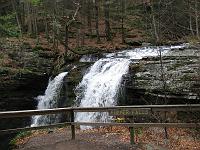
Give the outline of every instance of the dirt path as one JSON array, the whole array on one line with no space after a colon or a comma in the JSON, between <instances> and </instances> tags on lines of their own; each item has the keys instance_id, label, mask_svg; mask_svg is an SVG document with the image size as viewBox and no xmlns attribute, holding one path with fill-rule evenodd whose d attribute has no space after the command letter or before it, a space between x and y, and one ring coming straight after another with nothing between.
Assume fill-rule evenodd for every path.
<instances>
[{"instance_id":1,"label":"dirt path","mask_svg":"<svg viewBox=\"0 0 200 150\"><path fill-rule=\"evenodd\" d=\"M122 149L124 150L137 149L139 150L138 146L133 146L128 143L121 141L118 137L120 133L96 133L76 131L76 140L71 140L71 135L69 131L65 130L61 131L54 131L47 134L42 135L38 135L34 137L31 137L25 144L18 146L20 147L16 150L113 150Z\"/></svg>"},{"instance_id":2,"label":"dirt path","mask_svg":"<svg viewBox=\"0 0 200 150\"><path fill-rule=\"evenodd\" d=\"M56 128L58 129L47 131L49 130L39 131L33 132L30 137L19 139L18 144L19 148L15 150L168 150L172 149L176 150L180 149L199 150L200 148L200 136L198 130L181 129L173 128L168 128L168 133L169 139L166 139L163 133L163 128L157 128L153 127L145 129L139 130L139 129L135 130L135 133L138 133L135 137L136 145L130 145L130 135L128 128L118 127L113 127L111 128L99 128L88 130L83 131L76 129L76 140L71 140L71 133L69 128Z\"/></svg>"}]
</instances>

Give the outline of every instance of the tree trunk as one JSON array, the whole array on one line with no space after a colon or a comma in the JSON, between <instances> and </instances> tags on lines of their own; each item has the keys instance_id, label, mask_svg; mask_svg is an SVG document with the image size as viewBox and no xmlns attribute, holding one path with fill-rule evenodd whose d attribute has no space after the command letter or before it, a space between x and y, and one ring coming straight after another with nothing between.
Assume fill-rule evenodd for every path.
<instances>
[{"instance_id":1,"label":"tree trunk","mask_svg":"<svg viewBox=\"0 0 200 150\"><path fill-rule=\"evenodd\" d=\"M81 34L80 32L81 40L81 45L82 47L85 43L85 29L86 27L84 21L85 21L84 18L85 14L84 16L85 10L85 5L86 7L85 2L85 0L81 1L81 7L79 15L80 14L81 27L80 25L81 31L80 30Z\"/></svg>"},{"instance_id":2,"label":"tree trunk","mask_svg":"<svg viewBox=\"0 0 200 150\"><path fill-rule=\"evenodd\" d=\"M34 24L33 22L34 26L34 32L37 42L36 43L38 46L39 42L39 37L37 23L37 7L36 5L33 9L34 15L33 19L34 17Z\"/></svg>"},{"instance_id":3,"label":"tree trunk","mask_svg":"<svg viewBox=\"0 0 200 150\"><path fill-rule=\"evenodd\" d=\"M53 47L55 51L56 48L56 25L55 12L53 15Z\"/></svg>"},{"instance_id":4,"label":"tree trunk","mask_svg":"<svg viewBox=\"0 0 200 150\"><path fill-rule=\"evenodd\" d=\"M21 24L22 34L24 32L25 20L25 3L23 2L21 2L21 12L22 10L21 15Z\"/></svg>"},{"instance_id":5,"label":"tree trunk","mask_svg":"<svg viewBox=\"0 0 200 150\"><path fill-rule=\"evenodd\" d=\"M109 6L109 0L104 0L104 11L105 25L105 33L107 41L111 41L111 35L110 26L110 22L109 17L110 19Z\"/></svg>"},{"instance_id":6,"label":"tree trunk","mask_svg":"<svg viewBox=\"0 0 200 150\"><path fill-rule=\"evenodd\" d=\"M27 15L28 21L28 32L31 36L32 32L32 20L31 9L31 5L29 1L25 2L27 3L27 11L28 17Z\"/></svg>"},{"instance_id":7,"label":"tree trunk","mask_svg":"<svg viewBox=\"0 0 200 150\"><path fill-rule=\"evenodd\" d=\"M195 0L195 15L196 29L196 35L199 40L199 28L198 17L199 19L198 11L198 7L197 0Z\"/></svg>"},{"instance_id":8,"label":"tree trunk","mask_svg":"<svg viewBox=\"0 0 200 150\"><path fill-rule=\"evenodd\" d=\"M91 0L87 0L87 19L88 31L91 36L92 34L92 27L91 29L92 25L92 21L91 10L92 9L91 4Z\"/></svg>"},{"instance_id":9,"label":"tree trunk","mask_svg":"<svg viewBox=\"0 0 200 150\"><path fill-rule=\"evenodd\" d=\"M125 8L125 0L121 0L121 37L123 45L125 42L125 37L124 24Z\"/></svg>"},{"instance_id":10,"label":"tree trunk","mask_svg":"<svg viewBox=\"0 0 200 150\"><path fill-rule=\"evenodd\" d=\"M76 47L80 47L80 29L77 29L76 42Z\"/></svg>"},{"instance_id":11,"label":"tree trunk","mask_svg":"<svg viewBox=\"0 0 200 150\"><path fill-rule=\"evenodd\" d=\"M162 57L162 52L160 48L159 50L160 63L161 67L160 65L161 69L161 80L163 84L164 98L164 105L167 105L168 104L167 95L166 91L167 91L166 77L164 76L166 76L164 70L163 62ZM165 138L168 139L168 134L167 129L168 128L164 127ZM168 118L166 116L166 111L164 116L164 120L165 124L167 120L166 118Z\"/></svg>"},{"instance_id":12,"label":"tree trunk","mask_svg":"<svg viewBox=\"0 0 200 150\"><path fill-rule=\"evenodd\" d=\"M191 16L192 12L191 4L190 0L188 0L189 12L189 23L190 31L193 37L194 35L194 33L192 23L192 14Z\"/></svg>"},{"instance_id":13,"label":"tree trunk","mask_svg":"<svg viewBox=\"0 0 200 150\"><path fill-rule=\"evenodd\" d=\"M20 34L21 37L22 35L22 31L21 24L19 18L19 14L16 8L17 5L15 0L11 0L12 5L13 9L13 10L16 14L16 18L19 30Z\"/></svg>"},{"instance_id":14,"label":"tree trunk","mask_svg":"<svg viewBox=\"0 0 200 150\"><path fill-rule=\"evenodd\" d=\"M67 43L69 43L68 39L69 41L69 28L67 24L65 26L65 52L67 52L69 48L69 44Z\"/></svg>"},{"instance_id":15,"label":"tree trunk","mask_svg":"<svg viewBox=\"0 0 200 150\"><path fill-rule=\"evenodd\" d=\"M153 3L151 3L152 17L152 22L154 33L154 35L156 39L156 43L160 42L159 41L159 36L157 30L157 26L155 16L154 8Z\"/></svg>"},{"instance_id":16,"label":"tree trunk","mask_svg":"<svg viewBox=\"0 0 200 150\"><path fill-rule=\"evenodd\" d=\"M46 39L49 45L50 42L49 39L49 34L48 23L47 14L45 17L45 31Z\"/></svg>"},{"instance_id":17,"label":"tree trunk","mask_svg":"<svg viewBox=\"0 0 200 150\"><path fill-rule=\"evenodd\" d=\"M97 43L100 43L100 39L99 30L99 5L98 0L94 0L95 4L95 19L96 25L95 23L96 33L97 39Z\"/></svg>"}]
</instances>

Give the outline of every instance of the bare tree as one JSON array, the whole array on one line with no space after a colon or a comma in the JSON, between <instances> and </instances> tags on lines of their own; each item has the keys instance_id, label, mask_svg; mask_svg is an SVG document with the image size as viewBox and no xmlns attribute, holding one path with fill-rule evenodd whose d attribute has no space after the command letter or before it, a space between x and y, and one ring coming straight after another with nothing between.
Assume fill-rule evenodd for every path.
<instances>
[{"instance_id":1,"label":"bare tree","mask_svg":"<svg viewBox=\"0 0 200 150\"><path fill-rule=\"evenodd\" d=\"M91 0L87 0L87 21L88 31L91 36L92 32L92 13L91 15L92 11L91 12L92 8L91 4L92 6Z\"/></svg>"},{"instance_id":2,"label":"bare tree","mask_svg":"<svg viewBox=\"0 0 200 150\"><path fill-rule=\"evenodd\" d=\"M95 26L97 39L97 43L100 43L100 39L99 30L99 4L98 0L94 0L95 12Z\"/></svg>"},{"instance_id":3,"label":"bare tree","mask_svg":"<svg viewBox=\"0 0 200 150\"><path fill-rule=\"evenodd\" d=\"M108 0L104 0L104 12L105 26L105 32L107 41L111 41L111 36L110 21L110 16L109 7L110 3L109 5L110 1Z\"/></svg>"},{"instance_id":4,"label":"bare tree","mask_svg":"<svg viewBox=\"0 0 200 150\"><path fill-rule=\"evenodd\" d=\"M13 10L16 14L16 18L18 26L20 32L20 36L22 36L22 30L21 23L19 18L19 14L16 8L17 6L16 1L15 0L11 0L11 5L12 3Z\"/></svg>"},{"instance_id":5,"label":"bare tree","mask_svg":"<svg viewBox=\"0 0 200 150\"><path fill-rule=\"evenodd\" d=\"M194 36L193 26L192 21L192 9L191 2L192 1L188 0L189 14L189 26L192 36Z\"/></svg>"},{"instance_id":6,"label":"bare tree","mask_svg":"<svg viewBox=\"0 0 200 150\"><path fill-rule=\"evenodd\" d=\"M77 3L74 1L73 0L74 5L75 3L76 9L70 20L68 20L65 24L65 43L61 42L61 45L62 43L65 47L65 49L66 53L69 49L69 40L68 42L69 34L69 28L72 23L74 23L74 21L75 21L78 14L78 12L80 8L81 7L79 3Z\"/></svg>"},{"instance_id":7,"label":"bare tree","mask_svg":"<svg viewBox=\"0 0 200 150\"><path fill-rule=\"evenodd\" d=\"M197 0L195 0L195 16L196 30L196 35L198 39L199 37L199 19L198 8L198 4Z\"/></svg>"},{"instance_id":8,"label":"bare tree","mask_svg":"<svg viewBox=\"0 0 200 150\"><path fill-rule=\"evenodd\" d=\"M154 5L152 1L151 3L151 12L152 10L151 14L152 20L152 24L154 32L154 35L156 39L156 43L158 43L160 40L158 33L157 23L156 22L155 14Z\"/></svg>"},{"instance_id":9,"label":"bare tree","mask_svg":"<svg viewBox=\"0 0 200 150\"><path fill-rule=\"evenodd\" d=\"M123 43L125 43L125 37L124 24L125 8L125 5L126 1L125 0L121 0L121 32L122 38L121 36L122 42Z\"/></svg>"}]
</instances>

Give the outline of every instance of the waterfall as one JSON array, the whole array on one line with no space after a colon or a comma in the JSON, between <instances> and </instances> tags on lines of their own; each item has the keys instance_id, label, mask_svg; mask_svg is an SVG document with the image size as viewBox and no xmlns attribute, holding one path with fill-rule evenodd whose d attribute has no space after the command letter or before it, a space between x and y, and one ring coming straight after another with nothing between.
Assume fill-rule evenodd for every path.
<instances>
[{"instance_id":1,"label":"waterfall","mask_svg":"<svg viewBox=\"0 0 200 150\"><path fill-rule=\"evenodd\" d=\"M109 58L105 59L101 59L94 64L91 68L89 72L83 77L82 82L78 85L76 90L80 92L77 97L77 100L80 101L80 107L100 107L111 106L116 105L116 101L115 101L118 90L119 89L122 78L122 76L128 72L129 65L130 61L127 59L120 59L122 58L116 59ZM81 113L79 114L78 114L76 119L79 121L89 121L94 120L103 121L103 122L107 121L107 115L104 113Z\"/></svg>"},{"instance_id":2,"label":"waterfall","mask_svg":"<svg viewBox=\"0 0 200 150\"><path fill-rule=\"evenodd\" d=\"M63 78L69 73L67 72L63 72L56 76L53 80L49 80L49 82L44 95L40 95L36 97L36 100L38 100L38 104L37 109L44 109L57 108L58 106L58 104L60 93L62 86L63 82ZM59 121L59 115L37 115L32 117L32 127L36 126L49 124L52 123Z\"/></svg>"},{"instance_id":3,"label":"waterfall","mask_svg":"<svg viewBox=\"0 0 200 150\"><path fill-rule=\"evenodd\" d=\"M131 50L126 50L121 52L115 53L106 54L104 58L100 59L94 63L88 71L84 76L82 80L76 88L76 96L77 94L76 100L78 107L106 107L113 106L117 104L117 94L120 88L121 83L124 75L128 73L130 63L141 59L144 57L155 56L159 56L159 51L161 51L162 55L166 54L169 50L174 49L178 49L186 46L182 45L181 46L155 47L148 47L138 48ZM109 117L108 117L107 113L94 112L81 112L76 114L76 121L81 122L99 122L97 121L104 122L109 121ZM81 127L83 129L88 127ZM83 58L87 60L89 59ZM83 59L80 60L83 61Z\"/></svg>"}]
</instances>

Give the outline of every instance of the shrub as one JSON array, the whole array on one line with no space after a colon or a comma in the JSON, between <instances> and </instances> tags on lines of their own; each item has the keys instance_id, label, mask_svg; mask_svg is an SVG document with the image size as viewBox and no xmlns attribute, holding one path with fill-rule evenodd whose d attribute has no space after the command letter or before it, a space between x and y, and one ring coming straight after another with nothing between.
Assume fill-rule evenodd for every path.
<instances>
[{"instance_id":1,"label":"shrub","mask_svg":"<svg viewBox=\"0 0 200 150\"><path fill-rule=\"evenodd\" d=\"M14 13L6 15L3 16L0 16L0 36L7 36L14 37L18 37L20 33L19 30L19 29L16 23L16 17L15 19L16 14Z\"/></svg>"}]
</instances>

